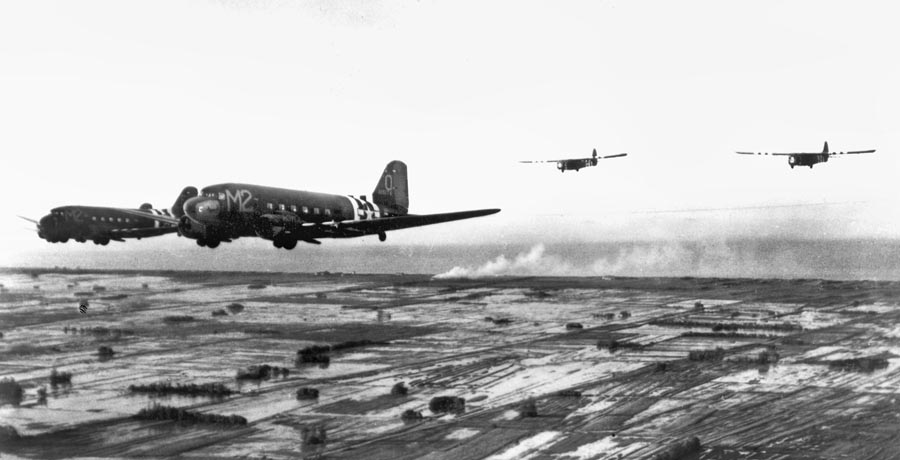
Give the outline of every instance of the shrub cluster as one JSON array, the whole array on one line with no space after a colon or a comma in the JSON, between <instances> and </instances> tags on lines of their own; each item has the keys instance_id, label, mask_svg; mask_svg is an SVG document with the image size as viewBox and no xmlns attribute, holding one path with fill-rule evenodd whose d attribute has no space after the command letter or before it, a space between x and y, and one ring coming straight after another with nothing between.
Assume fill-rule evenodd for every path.
<instances>
[{"instance_id":1,"label":"shrub cluster","mask_svg":"<svg viewBox=\"0 0 900 460\"><path fill-rule=\"evenodd\" d=\"M174 407L155 404L148 408L141 409L135 416L135 418L145 420L170 420L182 423L205 423L238 426L243 426L247 424L247 419L238 415L225 415L202 413Z\"/></svg>"},{"instance_id":2,"label":"shrub cluster","mask_svg":"<svg viewBox=\"0 0 900 460\"><path fill-rule=\"evenodd\" d=\"M65 326L62 331L66 334L90 334L96 336L111 336L134 335L135 331L130 329L111 328L99 326L91 327L84 327L82 328Z\"/></svg>"},{"instance_id":3,"label":"shrub cluster","mask_svg":"<svg viewBox=\"0 0 900 460\"><path fill-rule=\"evenodd\" d=\"M529 398L522 402L518 410L521 417L537 417L538 415L535 399Z\"/></svg>"},{"instance_id":4,"label":"shrub cluster","mask_svg":"<svg viewBox=\"0 0 900 460\"><path fill-rule=\"evenodd\" d=\"M303 427L301 431L301 437L303 444L308 445L324 444L327 440L327 433L325 427L322 425L315 425L310 427Z\"/></svg>"},{"instance_id":5,"label":"shrub cluster","mask_svg":"<svg viewBox=\"0 0 900 460\"><path fill-rule=\"evenodd\" d=\"M572 330L579 329L577 330L583 329L583 325L581 323L575 322L570 322L565 325L566 329L568 330Z\"/></svg>"},{"instance_id":6,"label":"shrub cluster","mask_svg":"<svg viewBox=\"0 0 900 460\"><path fill-rule=\"evenodd\" d=\"M265 284L259 283L256 283L248 285L248 289L263 289L267 286Z\"/></svg>"},{"instance_id":7,"label":"shrub cluster","mask_svg":"<svg viewBox=\"0 0 900 460\"><path fill-rule=\"evenodd\" d=\"M239 370L236 375L236 379L241 380L267 380L270 378L280 377L285 378L289 375L290 370L286 368L275 366L271 366L267 364L248 366L245 370Z\"/></svg>"},{"instance_id":8,"label":"shrub cluster","mask_svg":"<svg viewBox=\"0 0 900 460\"><path fill-rule=\"evenodd\" d=\"M790 331L803 329L800 325L788 323L739 323L735 324L715 323L710 321L675 319L664 319L650 322L652 325L663 326L694 327L702 327L713 328L714 331L747 329L752 330L775 330ZM714 329L720 325L720 329Z\"/></svg>"},{"instance_id":9,"label":"shrub cluster","mask_svg":"<svg viewBox=\"0 0 900 460\"><path fill-rule=\"evenodd\" d=\"M611 353L612 353L620 349L635 349L640 350L645 346L641 344L636 342L621 342L614 339L612 340L600 339L597 344L597 349L607 349Z\"/></svg>"},{"instance_id":10,"label":"shrub cluster","mask_svg":"<svg viewBox=\"0 0 900 460\"><path fill-rule=\"evenodd\" d=\"M689 352L688 359L692 361L717 361L722 360L725 355L725 351L721 347L717 347L714 349L692 350Z\"/></svg>"},{"instance_id":11,"label":"shrub cluster","mask_svg":"<svg viewBox=\"0 0 900 460\"><path fill-rule=\"evenodd\" d=\"M613 313L595 313L591 316L596 319L614 320L617 314Z\"/></svg>"},{"instance_id":12,"label":"shrub cluster","mask_svg":"<svg viewBox=\"0 0 900 460\"><path fill-rule=\"evenodd\" d=\"M508 318L494 318L489 316L484 318L485 321L490 322L491 322L496 325L507 325L512 323L512 319Z\"/></svg>"},{"instance_id":13,"label":"shrub cluster","mask_svg":"<svg viewBox=\"0 0 900 460\"><path fill-rule=\"evenodd\" d=\"M330 360L329 352L361 347L372 345L385 345L390 343L385 341L364 340L359 340L342 342L332 345L314 345L306 347L297 351L295 361L295 365L310 364L328 364Z\"/></svg>"},{"instance_id":14,"label":"shrub cluster","mask_svg":"<svg viewBox=\"0 0 900 460\"><path fill-rule=\"evenodd\" d=\"M450 396L439 396L431 399L429 406L429 410L434 413L463 413L465 410L465 399L460 397Z\"/></svg>"},{"instance_id":15,"label":"shrub cluster","mask_svg":"<svg viewBox=\"0 0 900 460\"><path fill-rule=\"evenodd\" d=\"M218 309L220 310L215 310L210 314L213 316L226 316L229 314L223 309Z\"/></svg>"},{"instance_id":16,"label":"shrub cluster","mask_svg":"<svg viewBox=\"0 0 900 460\"><path fill-rule=\"evenodd\" d=\"M238 303L231 303L225 307L232 315L236 315L244 310L244 306L242 304Z\"/></svg>"},{"instance_id":17,"label":"shrub cluster","mask_svg":"<svg viewBox=\"0 0 900 460\"><path fill-rule=\"evenodd\" d=\"M620 318L622 319L626 319L631 317L631 313L627 311L624 311L620 312Z\"/></svg>"},{"instance_id":18,"label":"shrub cluster","mask_svg":"<svg viewBox=\"0 0 900 460\"><path fill-rule=\"evenodd\" d=\"M296 395L296 399L301 400L318 399L319 395L319 390L314 388L308 387L302 387L297 390Z\"/></svg>"},{"instance_id":19,"label":"shrub cluster","mask_svg":"<svg viewBox=\"0 0 900 460\"><path fill-rule=\"evenodd\" d=\"M18 406L23 399L24 391L20 384L11 378L3 378L0 382L0 403L9 403Z\"/></svg>"},{"instance_id":20,"label":"shrub cluster","mask_svg":"<svg viewBox=\"0 0 900 460\"><path fill-rule=\"evenodd\" d=\"M159 382L143 385L130 385L128 388L130 392L137 393L149 393L159 395L167 395L174 394L192 396L208 396L221 397L230 395L235 392L222 383L186 384L173 384L170 382Z\"/></svg>"},{"instance_id":21,"label":"shrub cluster","mask_svg":"<svg viewBox=\"0 0 900 460\"><path fill-rule=\"evenodd\" d=\"M569 389L565 390L557 391L556 396L565 397L580 397L583 395L580 391L572 389Z\"/></svg>"},{"instance_id":22,"label":"shrub cluster","mask_svg":"<svg viewBox=\"0 0 900 460\"><path fill-rule=\"evenodd\" d=\"M101 360L110 359L114 356L115 352L112 347L106 346L100 346L97 352L98 356Z\"/></svg>"},{"instance_id":23,"label":"shrub cluster","mask_svg":"<svg viewBox=\"0 0 900 460\"><path fill-rule=\"evenodd\" d=\"M392 388L390 394L394 396L404 396L408 394L408 389L403 382L397 382Z\"/></svg>"},{"instance_id":24,"label":"shrub cluster","mask_svg":"<svg viewBox=\"0 0 900 460\"><path fill-rule=\"evenodd\" d=\"M195 321L195 317L188 315L172 315L163 317L163 321L167 323L173 323L188 322Z\"/></svg>"},{"instance_id":25,"label":"shrub cluster","mask_svg":"<svg viewBox=\"0 0 900 460\"><path fill-rule=\"evenodd\" d=\"M664 450L656 454L652 458L652 460L677 460L685 458L694 458L690 455L700 452L701 448L701 443L697 437L693 437L691 438L686 438L671 445Z\"/></svg>"},{"instance_id":26,"label":"shrub cluster","mask_svg":"<svg viewBox=\"0 0 900 460\"><path fill-rule=\"evenodd\" d=\"M829 361L828 364L831 369L844 371L861 372L869 373L879 369L887 368L889 364L888 360L883 357L875 356L869 357L862 357Z\"/></svg>"},{"instance_id":27,"label":"shrub cluster","mask_svg":"<svg viewBox=\"0 0 900 460\"><path fill-rule=\"evenodd\" d=\"M423 419L423 415L420 411L416 411L412 409L406 409L401 415L401 420L406 421L418 421Z\"/></svg>"},{"instance_id":28,"label":"shrub cluster","mask_svg":"<svg viewBox=\"0 0 900 460\"><path fill-rule=\"evenodd\" d=\"M58 372L55 368L51 370L50 378L50 385L54 388L60 385L71 385L72 374L67 372Z\"/></svg>"}]
</instances>

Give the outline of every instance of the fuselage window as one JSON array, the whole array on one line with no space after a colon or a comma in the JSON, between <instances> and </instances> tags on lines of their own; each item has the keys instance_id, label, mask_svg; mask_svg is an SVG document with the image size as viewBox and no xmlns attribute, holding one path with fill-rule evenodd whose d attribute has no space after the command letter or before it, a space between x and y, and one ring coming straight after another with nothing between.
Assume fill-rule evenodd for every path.
<instances>
[{"instance_id":1,"label":"fuselage window","mask_svg":"<svg viewBox=\"0 0 900 460\"><path fill-rule=\"evenodd\" d=\"M121 223L122 222L122 218L118 217L120 218L117 218L117 222Z\"/></svg>"},{"instance_id":2,"label":"fuselage window","mask_svg":"<svg viewBox=\"0 0 900 460\"><path fill-rule=\"evenodd\" d=\"M224 200L225 198L225 193L223 192L219 192L218 195L218 199L220 200Z\"/></svg>"},{"instance_id":3,"label":"fuselage window","mask_svg":"<svg viewBox=\"0 0 900 460\"><path fill-rule=\"evenodd\" d=\"M302 213L307 214L309 213L309 210L307 206L303 206L302 209Z\"/></svg>"},{"instance_id":4,"label":"fuselage window","mask_svg":"<svg viewBox=\"0 0 900 460\"><path fill-rule=\"evenodd\" d=\"M273 204L271 203L267 203L267 209L269 210L273 210L274 208Z\"/></svg>"},{"instance_id":5,"label":"fuselage window","mask_svg":"<svg viewBox=\"0 0 900 460\"><path fill-rule=\"evenodd\" d=\"M97 220L96 216L93 216L91 217L92 221L96 221Z\"/></svg>"},{"instance_id":6,"label":"fuselage window","mask_svg":"<svg viewBox=\"0 0 900 460\"><path fill-rule=\"evenodd\" d=\"M319 215L320 213L320 209L317 207L314 208L314 213L315 215Z\"/></svg>"},{"instance_id":7,"label":"fuselage window","mask_svg":"<svg viewBox=\"0 0 900 460\"><path fill-rule=\"evenodd\" d=\"M331 214L332 214L330 209L326 208L324 211L325 216L331 216Z\"/></svg>"},{"instance_id":8,"label":"fuselage window","mask_svg":"<svg viewBox=\"0 0 900 460\"><path fill-rule=\"evenodd\" d=\"M284 211L286 210L286 206L283 204L279 204L279 209L280 211Z\"/></svg>"},{"instance_id":9,"label":"fuselage window","mask_svg":"<svg viewBox=\"0 0 900 460\"><path fill-rule=\"evenodd\" d=\"M297 213L297 206L295 205L291 205L290 210L291 208L291 212L296 213Z\"/></svg>"}]
</instances>

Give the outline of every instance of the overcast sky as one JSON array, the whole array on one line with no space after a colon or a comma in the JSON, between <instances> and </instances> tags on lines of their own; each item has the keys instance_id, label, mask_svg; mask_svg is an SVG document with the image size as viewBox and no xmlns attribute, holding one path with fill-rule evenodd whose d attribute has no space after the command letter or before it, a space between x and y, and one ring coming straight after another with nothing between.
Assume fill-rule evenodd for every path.
<instances>
[{"instance_id":1,"label":"overcast sky","mask_svg":"<svg viewBox=\"0 0 900 460\"><path fill-rule=\"evenodd\" d=\"M56 206L72 204L136 207L145 202L168 208L183 187L232 181L344 194L370 194L385 163L396 158L408 163L412 213L501 207L500 215L390 234L388 244L593 241L676 239L900 237L900 191L898 149L900 60L896 55L898 6L891 2L779 1L432 2L223 0L129 2L117 1L9 1L0 3L0 153L3 159L0 265L14 264L36 251L117 251L179 245L196 252L191 242L171 236L103 247L62 248L39 240L15 214L38 218ZM786 159L737 156L734 151L820 151L826 139L832 150L879 149L876 154L837 158L813 168L789 169ZM516 161L588 156L594 147L602 154L629 152L626 158L602 161L599 167L561 174L551 165L524 165ZM239 242L270 251L266 241ZM341 246L367 243L326 241Z\"/></svg>"}]
</instances>

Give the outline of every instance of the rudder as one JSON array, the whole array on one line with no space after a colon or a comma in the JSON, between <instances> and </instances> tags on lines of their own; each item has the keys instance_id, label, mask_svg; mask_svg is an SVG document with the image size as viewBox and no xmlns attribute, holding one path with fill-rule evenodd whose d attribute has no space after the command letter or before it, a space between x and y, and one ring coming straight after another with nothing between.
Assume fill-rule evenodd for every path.
<instances>
[{"instance_id":1,"label":"rudder","mask_svg":"<svg viewBox=\"0 0 900 460\"><path fill-rule=\"evenodd\" d=\"M395 215L406 215L408 212L409 202L407 172L407 166L401 161L394 160L390 162L385 168L373 192L373 202L384 209L388 212Z\"/></svg>"}]
</instances>

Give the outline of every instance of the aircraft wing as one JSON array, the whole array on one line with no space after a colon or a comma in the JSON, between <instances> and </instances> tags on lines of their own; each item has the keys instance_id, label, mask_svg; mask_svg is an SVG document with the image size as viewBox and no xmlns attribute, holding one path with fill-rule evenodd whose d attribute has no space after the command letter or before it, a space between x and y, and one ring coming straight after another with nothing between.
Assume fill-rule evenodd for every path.
<instances>
[{"instance_id":1,"label":"aircraft wing","mask_svg":"<svg viewBox=\"0 0 900 460\"><path fill-rule=\"evenodd\" d=\"M568 161L571 159L561 159L557 160L527 160L519 161L519 163L554 163L562 161Z\"/></svg>"},{"instance_id":2,"label":"aircraft wing","mask_svg":"<svg viewBox=\"0 0 900 460\"><path fill-rule=\"evenodd\" d=\"M620 153L618 154L608 155L600 157L597 158L599 159L604 159L622 157L627 156L627 153Z\"/></svg>"},{"instance_id":3,"label":"aircraft wing","mask_svg":"<svg viewBox=\"0 0 900 460\"><path fill-rule=\"evenodd\" d=\"M779 156L802 155L815 155L820 153L812 152L807 152L785 153L780 153L758 152L748 152L738 151L734 153L745 155L768 155Z\"/></svg>"},{"instance_id":4,"label":"aircraft wing","mask_svg":"<svg viewBox=\"0 0 900 460\"><path fill-rule=\"evenodd\" d=\"M384 231L404 229L483 216L497 213L501 209L484 209L478 210L420 215L410 215L379 218L364 220L342 221L331 224L304 224L304 226L314 226L323 229L330 227L340 232L360 234L376 234Z\"/></svg>"},{"instance_id":5,"label":"aircraft wing","mask_svg":"<svg viewBox=\"0 0 900 460\"><path fill-rule=\"evenodd\" d=\"M870 149L872 150L853 151L841 152L834 152L830 153L833 155L840 154L860 154L873 153L877 150L873 149Z\"/></svg>"},{"instance_id":6,"label":"aircraft wing","mask_svg":"<svg viewBox=\"0 0 900 460\"><path fill-rule=\"evenodd\" d=\"M179 224L179 219L171 216L160 215L148 212L138 210L124 209L118 209L116 210L139 217L147 218L155 220L164 223L176 226Z\"/></svg>"}]
</instances>

